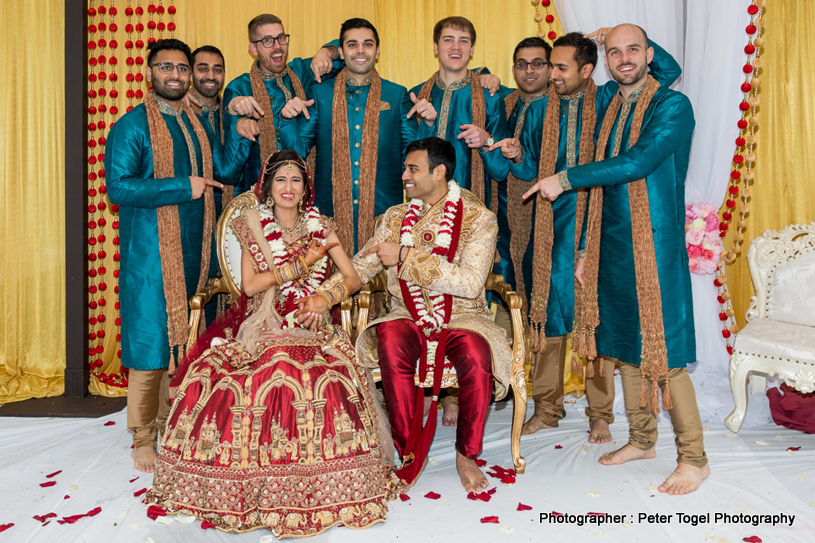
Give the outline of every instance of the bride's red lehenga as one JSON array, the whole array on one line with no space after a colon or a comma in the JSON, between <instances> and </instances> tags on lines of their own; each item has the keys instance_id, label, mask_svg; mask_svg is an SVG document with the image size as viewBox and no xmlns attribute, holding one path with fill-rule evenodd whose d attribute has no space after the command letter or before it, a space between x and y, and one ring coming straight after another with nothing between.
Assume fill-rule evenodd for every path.
<instances>
[{"instance_id":1,"label":"bride's red lehenga","mask_svg":"<svg viewBox=\"0 0 815 543\"><path fill-rule=\"evenodd\" d=\"M210 327L176 372L171 388L172 408L162 440L152 488L148 493L148 503L155 503L170 513L186 513L210 522L223 531L239 532L268 527L277 538L313 536L339 523L358 530L385 520L388 500L394 498L400 487L393 473L391 439L377 409L367 374L358 368L348 336L336 326L310 333L289 317L296 299L326 277L325 272L302 278L287 289L271 289L248 300L245 295ZM322 216L319 229L311 233L305 224L282 238L286 248L273 253L260 220L264 218L262 207L247 210L232 223L244 250L251 255L256 272L270 271L271 266L294 262L305 253L313 237L325 237L335 229L333 221ZM226 341L209 349L213 337L224 337Z\"/></svg>"}]
</instances>

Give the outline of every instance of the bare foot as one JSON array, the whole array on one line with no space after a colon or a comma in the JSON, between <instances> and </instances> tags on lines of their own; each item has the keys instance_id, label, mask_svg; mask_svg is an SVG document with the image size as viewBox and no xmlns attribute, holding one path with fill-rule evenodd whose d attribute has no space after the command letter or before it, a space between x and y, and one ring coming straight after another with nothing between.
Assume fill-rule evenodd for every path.
<instances>
[{"instance_id":1,"label":"bare foot","mask_svg":"<svg viewBox=\"0 0 815 543\"><path fill-rule=\"evenodd\" d=\"M521 435L529 435L534 433L542 429L548 429L556 427L554 426L548 425L543 422L537 415L533 414L527 422L523 426L522 430Z\"/></svg>"},{"instance_id":2,"label":"bare foot","mask_svg":"<svg viewBox=\"0 0 815 543\"><path fill-rule=\"evenodd\" d=\"M654 447L646 451L637 448L630 444L627 444L619 449L612 452L606 453L600 457L599 462L604 465L617 465L622 464L631 460L642 459L651 459L656 456Z\"/></svg>"},{"instance_id":3,"label":"bare foot","mask_svg":"<svg viewBox=\"0 0 815 543\"><path fill-rule=\"evenodd\" d=\"M428 396L425 396L424 398L423 417L427 417L429 413L432 402L432 397Z\"/></svg>"},{"instance_id":4,"label":"bare foot","mask_svg":"<svg viewBox=\"0 0 815 543\"><path fill-rule=\"evenodd\" d=\"M154 471L155 465L158 458L156 450L149 446L142 446L133 449L131 455L134 460L134 468L142 472L151 473Z\"/></svg>"},{"instance_id":5,"label":"bare foot","mask_svg":"<svg viewBox=\"0 0 815 543\"><path fill-rule=\"evenodd\" d=\"M456 468L466 492L480 492L488 486L488 482L485 475L476 464L474 460L467 458L456 450Z\"/></svg>"},{"instance_id":6,"label":"bare foot","mask_svg":"<svg viewBox=\"0 0 815 543\"><path fill-rule=\"evenodd\" d=\"M457 403L449 403L443 407L442 425L447 426L457 426L457 419L459 412L459 407Z\"/></svg>"},{"instance_id":7,"label":"bare foot","mask_svg":"<svg viewBox=\"0 0 815 543\"><path fill-rule=\"evenodd\" d=\"M596 418L590 422L590 431L589 442L592 443L602 444L610 442L612 438L609 428L608 422L602 419Z\"/></svg>"},{"instance_id":8,"label":"bare foot","mask_svg":"<svg viewBox=\"0 0 815 543\"><path fill-rule=\"evenodd\" d=\"M678 463L677 467L673 473L658 487L658 491L672 495L681 495L689 493L697 489L703 480L709 476L710 472L709 466L697 467L684 463Z\"/></svg>"}]
</instances>

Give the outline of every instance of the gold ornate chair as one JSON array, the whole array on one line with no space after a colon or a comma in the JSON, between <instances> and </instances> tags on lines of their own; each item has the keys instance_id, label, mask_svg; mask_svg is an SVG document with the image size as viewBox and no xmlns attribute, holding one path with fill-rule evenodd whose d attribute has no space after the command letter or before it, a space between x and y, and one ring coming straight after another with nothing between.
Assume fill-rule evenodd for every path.
<instances>
[{"instance_id":1,"label":"gold ornate chair","mask_svg":"<svg viewBox=\"0 0 815 543\"><path fill-rule=\"evenodd\" d=\"M190 300L190 313L188 345L192 345L202 331L204 322L203 318L203 307L217 294L230 294L233 300L239 298L241 294L241 267L242 249L240 243L231 227L231 221L245 209L259 203L253 191L249 190L230 201L223 211L215 229L216 241L216 247L220 270L217 277L209 279L203 290L197 293ZM350 316L353 300L349 299L342 303L342 328L351 335L351 323Z\"/></svg>"},{"instance_id":2,"label":"gold ornate chair","mask_svg":"<svg viewBox=\"0 0 815 543\"><path fill-rule=\"evenodd\" d=\"M524 365L527 349L521 312L522 304L521 298L500 275L490 273L485 286L486 290L496 292L509 307L513 331L512 354L513 358L510 383L514 399L511 438L511 451L514 467L518 475L525 471L526 460L520 455L520 439L526 408L527 398ZM382 271L370 282L362 286L358 298L358 314L355 335L368 324L374 292L382 292L387 298L387 271ZM442 388L457 387L455 370L451 369L442 375ZM375 381L381 380L379 369L372 370ZM432 381L424 383L425 387L432 386ZM416 385L422 387L417 374ZM350 306L347 314L350 321ZM428 380L432 379L432 374L428 374Z\"/></svg>"}]
</instances>

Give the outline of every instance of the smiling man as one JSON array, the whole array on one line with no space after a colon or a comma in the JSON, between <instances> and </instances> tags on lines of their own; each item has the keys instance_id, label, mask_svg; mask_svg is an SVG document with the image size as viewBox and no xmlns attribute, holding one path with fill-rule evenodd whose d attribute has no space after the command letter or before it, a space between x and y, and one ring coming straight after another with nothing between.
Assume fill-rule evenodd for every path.
<instances>
[{"instance_id":1,"label":"smiling man","mask_svg":"<svg viewBox=\"0 0 815 543\"><path fill-rule=\"evenodd\" d=\"M506 157L515 158L507 188L512 191L507 206L511 231L510 250L517 291L525 293L533 335L532 348L537 352L532 375L535 412L525 424L523 434L531 434L541 429L556 427L563 413L564 371L568 356L567 339L573 328L575 300L583 265L586 192L570 191L553 203L539 197L526 202L521 196L537 178L570 167L591 162L595 159L594 136L598 111L604 111L617 88L616 83L597 89L591 77L598 60L597 46L589 37L596 36L600 45L608 30L602 28L586 36L577 32L566 34L555 41L551 54L551 75L553 83L548 93L531 104L522 122L523 129L517 139L501 144ZM614 361L599 357L587 367L586 392L589 405L586 410L590 425L589 443L605 443L611 440L609 424L613 422L614 387L613 382ZM657 47L658 53L649 66L655 78L667 85L673 82L682 71L669 55ZM519 51L519 56L532 60L535 50ZM524 150L523 160L518 161L518 138ZM510 122L518 130L518 123L510 112ZM522 99L514 104L517 111L524 103ZM531 71L527 65L525 76Z\"/></svg>"},{"instance_id":2,"label":"smiling man","mask_svg":"<svg viewBox=\"0 0 815 543\"><path fill-rule=\"evenodd\" d=\"M130 369L128 392L128 429L133 432L133 450L134 468L152 473L156 458L157 433L162 431L169 411L168 379L187 339L188 299L204 286L210 268L215 216L213 187L223 187L216 179L234 183L248 154L250 142L236 133L227 133L225 150L207 123L202 123L182 99L188 90L191 74L191 54L188 46L179 40L166 39L150 44L145 69L146 80L153 86L142 103L127 113L110 129L105 160L110 201L119 206L121 259L120 282L122 341L122 364Z\"/></svg>"},{"instance_id":3,"label":"smiling man","mask_svg":"<svg viewBox=\"0 0 815 543\"><path fill-rule=\"evenodd\" d=\"M355 17L344 22L340 30L340 55L346 66L332 81L326 81L312 87L308 110L302 110L287 106L282 109L279 131L281 145L306 157L316 145L316 162L314 176L316 204L323 214L336 219L341 244L351 256L373 235L375 217L403 201L400 177L405 147L415 139L416 122L406 116L412 105L406 89L379 76L375 66L380 53L378 32L371 22Z\"/></svg>"},{"instance_id":4,"label":"smiling man","mask_svg":"<svg viewBox=\"0 0 815 543\"><path fill-rule=\"evenodd\" d=\"M410 95L415 105L408 115L419 119L417 137L437 136L452 143L456 154L456 168L454 178L494 210L489 200L490 192L486 188L488 179L505 179L508 173L508 163L499 151L489 151L490 145L509 136L504 111L504 106L499 94L492 95L482 87L478 76L467 69L476 43L476 30L468 19L456 16L443 19L436 24L433 31L434 53L438 57L439 69L428 81L413 88Z\"/></svg>"},{"instance_id":5,"label":"smiling man","mask_svg":"<svg viewBox=\"0 0 815 543\"><path fill-rule=\"evenodd\" d=\"M201 121L208 123L214 136L223 144L224 140L224 122L220 92L224 88L225 78L225 63L223 55L219 49L209 44L195 49L192 54L192 89L191 93L195 100L190 100L190 104ZM222 189L216 187L214 191L216 211L216 216L219 217L223 208L234 197L234 185L227 185Z\"/></svg>"},{"instance_id":6,"label":"smiling man","mask_svg":"<svg viewBox=\"0 0 815 543\"><path fill-rule=\"evenodd\" d=\"M322 47L312 59L295 58L288 63L288 53L291 37L285 30L281 19L271 14L262 14L254 18L248 25L249 53L255 58L251 70L230 82L224 93L225 121L228 126L234 125L242 115L258 119L259 135L254 143L236 188L236 194L246 191L257 182L262 163L278 149L277 125L280 120L280 112L287 104L294 108L305 109L306 97L312 85L325 77L333 77L342 67L336 45L330 44Z\"/></svg>"},{"instance_id":7,"label":"smiling man","mask_svg":"<svg viewBox=\"0 0 815 543\"><path fill-rule=\"evenodd\" d=\"M695 490L710 473L704 448L703 432L692 383L685 366L696 360L691 284L685 242L684 184L695 121L690 101L682 94L659 84L646 70L654 55L644 30L634 25L618 25L606 37L606 64L618 89L605 114L598 135L597 154L605 160L566 169L541 180L531 190L555 201L565 189L591 188L584 279L582 344L596 344L596 355L619 359L629 427L629 442L618 450L602 455L600 463L610 465L654 457L659 407L658 387L663 390L663 406L669 410L678 448L677 467L658 489L668 494L684 494Z\"/></svg>"}]
</instances>

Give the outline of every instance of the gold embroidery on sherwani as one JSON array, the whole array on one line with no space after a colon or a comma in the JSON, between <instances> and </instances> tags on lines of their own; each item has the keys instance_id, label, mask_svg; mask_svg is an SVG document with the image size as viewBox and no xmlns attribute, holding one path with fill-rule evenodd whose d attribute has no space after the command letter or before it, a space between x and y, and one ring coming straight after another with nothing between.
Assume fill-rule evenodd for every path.
<instances>
[{"instance_id":1,"label":"gold embroidery on sherwani","mask_svg":"<svg viewBox=\"0 0 815 543\"><path fill-rule=\"evenodd\" d=\"M413 258L412 263L408 275L410 281L418 285L427 288L433 280L439 279L442 275L439 269L439 258L435 255L423 253L417 253Z\"/></svg>"},{"instance_id":2,"label":"gold embroidery on sherwani","mask_svg":"<svg viewBox=\"0 0 815 543\"><path fill-rule=\"evenodd\" d=\"M429 288L436 291L451 293L453 297L453 307L449 328L474 332L486 340L491 350L496 397L503 398L510 384L512 354L504 331L493 322L493 316L487 305L483 286L492 266L497 236L497 219L471 192L462 189L463 210L462 233L453 263L439 262L439 269L443 275L430 283ZM402 301L397 266L387 269L387 289L391 296L391 309L388 314L369 323L360 333L356 344L357 359L361 367L374 368L378 366L375 330L379 323L399 319L413 320ZM402 220L408 208L408 204L400 204L389 209L365 248L389 240L398 242ZM369 282L384 269L375 253L362 257L356 256L352 262L363 284ZM441 220L443 207L439 206L433 214L427 212L421 230L417 230L421 220L414 227L414 233L426 230L437 231ZM420 234L413 234L416 245L410 252L417 254L425 242ZM326 286L342 280L342 275L338 273L329 279ZM423 251L428 253L432 250L431 246Z\"/></svg>"}]
</instances>

